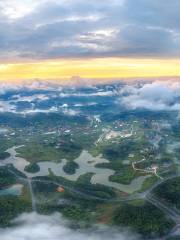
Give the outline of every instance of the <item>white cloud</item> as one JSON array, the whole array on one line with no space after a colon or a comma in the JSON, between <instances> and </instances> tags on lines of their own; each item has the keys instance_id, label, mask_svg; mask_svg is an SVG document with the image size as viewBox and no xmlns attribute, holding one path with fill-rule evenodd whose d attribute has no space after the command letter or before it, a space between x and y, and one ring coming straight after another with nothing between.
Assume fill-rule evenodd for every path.
<instances>
[{"instance_id":1,"label":"white cloud","mask_svg":"<svg viewBox=\"0 0 180 240\"><path fill-rule=\"evenodd\" d=\"M1 80L0 83L0 95L4 94L9 91L15 91L24 89L29 90L41 90L54 91L59 92L57 91L62 91L63 87L61 84L61 82L53 81L34 80L28 80L30 81L24 80L26 81L22 81L19 83L8 83L5 81ZM39 100L42 98L47 97L47 94L46 96L42 94L41 95L36 94L36 97L40 99ZM29 100L26 98L27 101L31 100L30 99L29 97Z\"/></svg>"},{"instance_id":2,"label":"white cloud","mask_svg":"<svg viewBox=\"0 0 180 240\"><path fill-rule=\"evenodd\" d=\"M122 97L121 102L126 106L132 109L143 108L153 110L171 110L180 111L180 82L174 81L176 82L166 81L157 81L150 83L146 83L139 87L138 85L124 87L121 91L121 93L127 94L126 96Z\"/></svg>"},{"instance_id":3,"label":"white cloud","mask_svg":"<svg viewBox=\"0 0 180 240\"><path fill-rule=\"evenodd\" d=\"M31 13L39 4L39 2L42 2L42 0L38 1L34 0L22 0L24 1L18 0L6 0L4 1L0 1L0 7L2 7L4 13L9 19L14 20L12 19L17 19L25 16L26 15Z\"/></svg>"},{"instance_id":4,"label":"white cloud","mask_svg":"<svg viewBox=\"0 0 180 240\"><path fill-rule=\"evenodd\" d=\"M0 113L9 112L15 112L16 108L14 105L9 104L9 103L4 101L0 101Z\"/></svg>"},{"instance_id":5,"label":"white cloud","mask_svg":"<svg viewBox=\"0 0 180 240\"><path fill-rule=\"evenodd\" d=\"M24 214L18 217L14 222L15 226L3 229L0 229L1 240L85 240L83 239L90 240L99 240L103 239L108 240L133 240L138 239L136 235L132 234L125 230L121 229L118 231L114 229L103 226L97 226L92 229L84 230L74 230L69 228L68 225L69 223L64 219L63 219L61 215L57 213L53 215L49 216L45 216L34 213Z\"/></svg>"},{"instance_id":6,"label":"white cloud","mask_svg":"<svg viewBox=\"0 0 180 240\"><path fill-rule=\"evenodd\" d=\"M49 100L50 97L44 94L35 94L31 96L26 96L14 95L13 98L17 99L12 101L14 102L18 102L21 101L32 102L37 100L38 101L42 101Z\"/></svg>"},{"instance_id":7,"label":"white cloud","mask_svg":"<svg viewBox=\"0 0 180 240\"><path fill-rule=\"evenodd\" d=\"M51 113L58 112L58 108L56 107L52 107L48 109L41 109L35 108L37 109L31 109L18 112L15 113L27 115L30 114L45 113Z\"/></svg>"},{"instance_id":8,"label":"white cloud","mask_svg":"<svg viewBox=\"0 0 180 240\"><path fill-rule=\"evenodd\" d=\"M16 90L19 88L18 86L13 84L5 83L1 82L3 83L0 83L0 95L5 94L7 91Z\"/></svg>"},{"instance_id":9,"label":"white cloud","mask_svg":"<svg viewBox=\"0 0 180 240\"><path fill-rule=\"evenodd\" d=\"M62 110L63 114L71 116L75 116L79 114L79 111L76 111L72 109L71 109L66 108Z\"/></svg>"},{"instance_id":10,"label":"white cloud","mask_svg":"<svg viewBox=\"0 0 180 240\"><path fill-rule=\"evenodd\" d=\"M101 91L103 92L99 92L85 93L74 93L76 92L70 93L60 93L59 96L62 97L72 97L70 96L74 97L72 96L77 97L95 97L99 96L101 97L112 96L116 94L116 92L110 91Z\"/></svg>"},{"instance_id":11,"label":"white cloud","mask_svg":"<svg viewBox=\"0 0 180 240\"><path fill-rule=\"evenodd\" d=\"M21 101L26 101L30 102L35 101L43 101L48 100L54 98L85 97L90 98L97 97L120 96L119 101L126 107L132 109L136 109L141 108L160 111L161 110L169 110L180 111L180 81L173 79L175 80L145 82L140 84L136 82L127 83L122 87L118 87L114 90L111 90L103 88L101 89L94 87L92 91L88 92L78 91L78 88L71 84L70 85L68 90L58 83L49 81L50 82L36 80L32 82L25 82L20 84L14 85L2 83L0 85L0 95L2 95L9 91L15 91L14 96L12 93L12 101L8 100L10 99L5 100L2 96L2 100L0 102L0 112L16 112L16 102ZM21 112L24 114L31 114L41 112L56 112L62 109L64 114L72 115L76 115L80 112L73 111L75 110L68 109L68 105L63 103L61 107L59 105L59 108L55 107L44 110L38 109L32 106L32 109ZM29 94L22 96L16 91L24 89L28 91L33 93L30 96ZM95 105L96 103L90 101L83 106L91 105ZM41 93L37 93L32 90L43 90ZM85 80L86 79L80 80L80 83L77 85L80 86ZM77 107L83 105L80 103L82 105L74 105ZM85 81L88 82L88 79ZM43 92L45 90L47 92Z\"/></svg>"}]
</instances>

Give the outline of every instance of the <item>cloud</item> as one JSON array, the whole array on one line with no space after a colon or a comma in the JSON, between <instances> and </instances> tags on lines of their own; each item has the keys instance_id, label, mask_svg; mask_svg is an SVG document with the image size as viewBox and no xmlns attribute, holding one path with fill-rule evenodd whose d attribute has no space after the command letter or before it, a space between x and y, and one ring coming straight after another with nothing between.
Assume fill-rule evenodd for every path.
<instances>
[{"instance_id":1,"label":"cloud","mask_svg":"<svg viewBox=\"0 0 180 240\"><path fill-rule=\"evenodd\" d=\"M3 229L0 229L1 239L6 240L36 240L40 239L49 240L85 240L83 239L92 240L98 240L102 239L109 240L113 239L116 240L132 240L139 239L137 235L128 232L127 230L121 229L118 231L112 228L103 226L95 226L91 229L83 230L74 230L69 227L70 223L67 220L63 219L61 215L57 213L53 215L49 216L45 216L34 213L28 214L23 214L13 221L15 226Z\"/></svg>"},{"instance_id":2,"label":"cloud","mask_svg":"<svg viewBox=\"0 0 180 240\"><path fill-rule=\"evenodd\" d=\"M133 109L141 108L153 110L169 110L180 111L180 82L162 81L155 81L150 83L146 83L140 86L138 85L127 86L127 84L121 91L121 95L126 95L121 98L121 103L127 107Z\"/></svg>"},{"instance_id":3,"label":"cloud","mask_svg":"<svg viewBox=\"0 0 180 240\"><path fill-rule=\"evenodd\" d=\"M59 111L60 110L56 107L52 107L45 109L36 108L32 105L33 106L29 109L23 110L17 110L17 108L15 104L14 103L12 104L8 102L4 101L0 101L0 113L10 113L26 115L30 115L40 113L54 113ZM71 110L70 110L66 109L68 110L63 111L64 114L73 115L75 115L75 111Z\"/></svg>"},{"instance_id":4,"label":"cloud","mask_svg":"<svg viewBox=\"0 0 180 240\"><path fill-rule=\"evenodd\" d=\"M4 101L0 101L0 113L9 112L15 112L16 108L15 106L10 104L10 103Z\"/></svg>"},{"instance_id":5,"label":"cloud","mask_svg":"<svg viewBox=\"0 0 180 240\"><path fill-rule=\"evenodd\" d=\"M26 0L22 2L21 0L7 0L5 1L0 1L0 5L2 10L3 10L4 15L8 17L8 18L12 20L15 19L21 18L32 12L38 5L38 4L37 1L31 0ZM38 2L42 2L41 0Z\"/></svg>"},{"instance_id":6,"label":"cloud","mask_svg":"<svg viewBox=\"0 0 180 240\"><path fill-rule=\"evenodd\" d=\"M30 103L34 101L43 101L48 100L51 98L47 95L43 94L35 94L31 96L26 96L14 95L13 98L13 102L17 102L21 101L30 102Z\"/></svg>"},{"instance_id":7,"label":"cloud","mask_svg":"<svg viewBox=\"0 0 180 240\"><path fill-rule=\"evenodd\" d=\"M90 91L82 91L81 85L77 87L71 85L70 86L61 86L55 82L51 82L35 81L30 83L26 82L18 85L2 84L0 95L0 112L9 112L21 114L49 113L54 112L61 112L66 115L74 116L80 114L80 112L71 108L70 104L63 101L67 98L73 97L80 101L73 104L74 107L78 107L96 105L97 103L94 98L103 99L107 97L111 97L119 99L118 102L123 106L130 109L146 109L159 111L163 110L172 111L180 111L180 82L174 79L170 79L165 81L151 81L138 83L137 81L130 82L123 82L123 85L114 85L114 88L109 88L102 85L102 87L98 86L88 87ZM53 99L58 102L59 100L63 104L57 103L55 107L52 104ZM6 97L5 93L10 91L10 92ZM87 100L82 104L82 99ZM23 105L23 100L26 105Z\"/></svg>"},{"instance_id":8,"label":"cloud","mask_svg":"<svg viewBox=\"0 0 180 240\"><path fill-rule=\"evenodd\" d=\"M20 86L14 84L6 83L8 82L4 83L6 82L1 82L0 85L0 95L2 95L9 91L14 91L18 90Z\"/></svg>"},{"instance_id":9,"label":"cloud","mask_svg":"<svg viewBox=\"0 0 180 240\"><path fill-rule=\"evenodd\" d=\"M78 77L78 82L73 83L73 79L68 81L68 88L55 81L45 81L35 80L31 82L27 81L17 84L3 83L5 82L0 83L0 113L8 112L16 114L21 114L25 115L41 113L49 113L60 112L66 115L75 116L80 114L80 110L75 110L70 108L69 104L63 102L62 105L60 103L56 103L56 106L53 106L52 99L59 101L63 98L77 97L80 98L107 97L115 96L117 93L112 90L102 88L98 88L89 84L85 85L81 85L85 80L84 78L82 81ZM96 105L96 103L91 101L91 102L79 105L74 105L77 107ZM84 92L80 87L88 87L91 92Z\"/></svg>"},{"instance_id":10,"label":"cloud","mask_svg":"<svg viewBox=\"0 0 180 240\"><path fill-rule=\"evenodd\" d=\"M180 56L180 29L179 25L180 17L179 13L180 5L179 0L170 1L156 0L108 0L104 1L64 0L60 1L56 0L39 0L41 1L29 0L22 1L18 0L0 0L0 21L1 25L0 40L1 60L22 58L39 59L66 57L81 57L88 56L92 57L101 56L156 56L160 57L167 56Z\"/></svg>"},{"instance_id":11,"label":"cloud","mask_svg":"<svg viewBox=\"0 0 180 240\"><path fill-rule=\"evenodd\" d=\"M70 96L75 97L106 97L110 96L109 97L114 95L118 93L111 91L101 91L103 92L99 91L99 92L97 91L96 93L96 91L92 93L84 93L80 92L74 93L76 92L68 93L63 93L63 92L58 95L61 97L72 97Z\"/></svg>"},{"instance_id":12,"label":"cloud","mask_svg":"<svg viewBox=\"0 0 180 240\"><path fill-rule=\"evenodd\" d=\"M1 81L0 84L0 96L10 91L15 91L13 92L20 90L30 90L28 91L37 90L54 91L56 91L54 92L62 91L63 87L61 84L56 81L48 81L34 80L28 81L26 80L19 83L8 83L5 81ZM36 97L37 99L42 100L45 98L49 97L48 96L44 94L43 94L38 95L37 93ZM26 98L23 100L30 101L31 99L31 97L28 98L30 99ZM18 97L17 95L14 97Z\"/></svg>"},{"instance_id":13,"label":"cloud","mask_svg":"<svg viewBox=\"0 0 180 240\"><path fill-rule=\"evenodd\" d=\"M53 113L58 112L58 108L56 107L50 107L52 108L44 109L38 109L40 108L31 109L20 111L15 111L14 113L26 115L32 114L31 115L33 114L42 113Z\"/></svg>"},{"instance_id":14,"label":"cloud","mask_svg":"<svg viewBox=\"0 0 180 240\"><path fill-rule=\"evenodd\" d=\"M62 110L63 114L65 115L74 116L79 115L79 111L78 111L71 109L66 108Z\"/></svg>"}]
</instances>

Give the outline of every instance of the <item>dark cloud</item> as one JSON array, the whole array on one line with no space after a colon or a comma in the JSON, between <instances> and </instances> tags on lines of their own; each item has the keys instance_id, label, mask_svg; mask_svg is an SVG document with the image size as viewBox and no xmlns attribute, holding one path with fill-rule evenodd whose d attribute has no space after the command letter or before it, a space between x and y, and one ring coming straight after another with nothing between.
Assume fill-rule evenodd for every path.
<instances>
[{"instance_id":1,"label":"dark cloud","mask_svg":"<svg viewBox=\"0 0 180 240\"><path fill-rule=\"evenodd\" d=\"M155 0L130 0L98 1L68 0L64 1L52 0L40 0L38 5L35 0L25 0L22 6L22 1L16 0L4 0L0 2L0 41L1 59L22 57L27 58L54 58L63 57L96 56L152 56L156 57L169 56L171 57L180 55L180 27L179 23L180 19L179 11L180 7L180 0L169 1Z\"/></svg>"}]
</instances>

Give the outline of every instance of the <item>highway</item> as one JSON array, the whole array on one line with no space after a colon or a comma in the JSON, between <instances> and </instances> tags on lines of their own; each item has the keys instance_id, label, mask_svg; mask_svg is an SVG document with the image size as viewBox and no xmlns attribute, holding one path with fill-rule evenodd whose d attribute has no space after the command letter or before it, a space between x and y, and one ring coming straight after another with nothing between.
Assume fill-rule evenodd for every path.
<instances>
[{"instance_id":1,"label":"highway","mask_svg":"<svg viewBox=\"0 0 180 240\"><path fill-rule=\"evenodd\" d=\"M18 175L18 174L8 167L8 171L12 173L15 177L19 179L19 180L27 183L29 187L29 191L31 196L32 206L32 211L36 211L36 201L33 190L32 185L33 182L51 183L57 186L58 187L63 187L64 189L77 194L88 200L99 200L99 201L111 203L126 202L138 199L143 199L147 201L152 204L163 212L176 223L177 227L180 223L180 212L176 209L171 207L157 198L152 194L153 190L161 184L164 183L169 180L178 177L180 177L180 173L173 176L169 176L168 178L164 179L162 179L157 182L149 189L141 193L135 193L129 196L125 197L111 199L107 198L98 197L81 191L76 188L68 186L69 185L62 184L56 181L50 180L32 179L23 177Z\"/></svg>"}]
</instances>

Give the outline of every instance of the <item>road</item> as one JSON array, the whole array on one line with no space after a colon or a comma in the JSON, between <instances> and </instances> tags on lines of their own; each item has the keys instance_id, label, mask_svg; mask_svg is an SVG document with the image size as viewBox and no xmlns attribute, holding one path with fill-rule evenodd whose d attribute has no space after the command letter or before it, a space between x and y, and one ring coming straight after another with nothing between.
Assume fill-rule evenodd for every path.
<instances>
[{"instance_id":1,"label":"road","mask_svg":"<svg viewBox=\"0 0 180 240\"><path fill-rule=\"evenodd\" d=\"M171 207L164 202L163 202L158 199L152 194L149 194L146 196L146 200L155 206L163 212L177 224L177 225L180 224L180 211L176 209Z\"/></svg>"},{"instance_id":2,"label":"road","mask_svg":"<svg viewBox=\"0 0 180 240\"><path fill-rule=\"evenodd\" d=\"M162 180L160 180L154 184L151 188L142 193L135 193L131 195L126 197L118 198L111 199L98 197L81 191L76 188L68 186L52 180L31 179L30 179L20 176L15 172L12 169L8 168L8 171L12 173L14 175L20 180L25 182L28 184L31 197L32 205L32 210L36 212L36 201L33 190L32 185L33 182L51 183L55 185L57 185L57 187L62 187L67 190L82 196L84 198L90 200L97 200L110 203L126 202L138 199L143 199L149 202L158 208L163 212L169 217L178 225L180 224L180 211L171 207L158 199L152 194L153 190L161 184L164 183L169 180L180 176L180 174L174 175Z\"/></svg>"}]
</instances>

